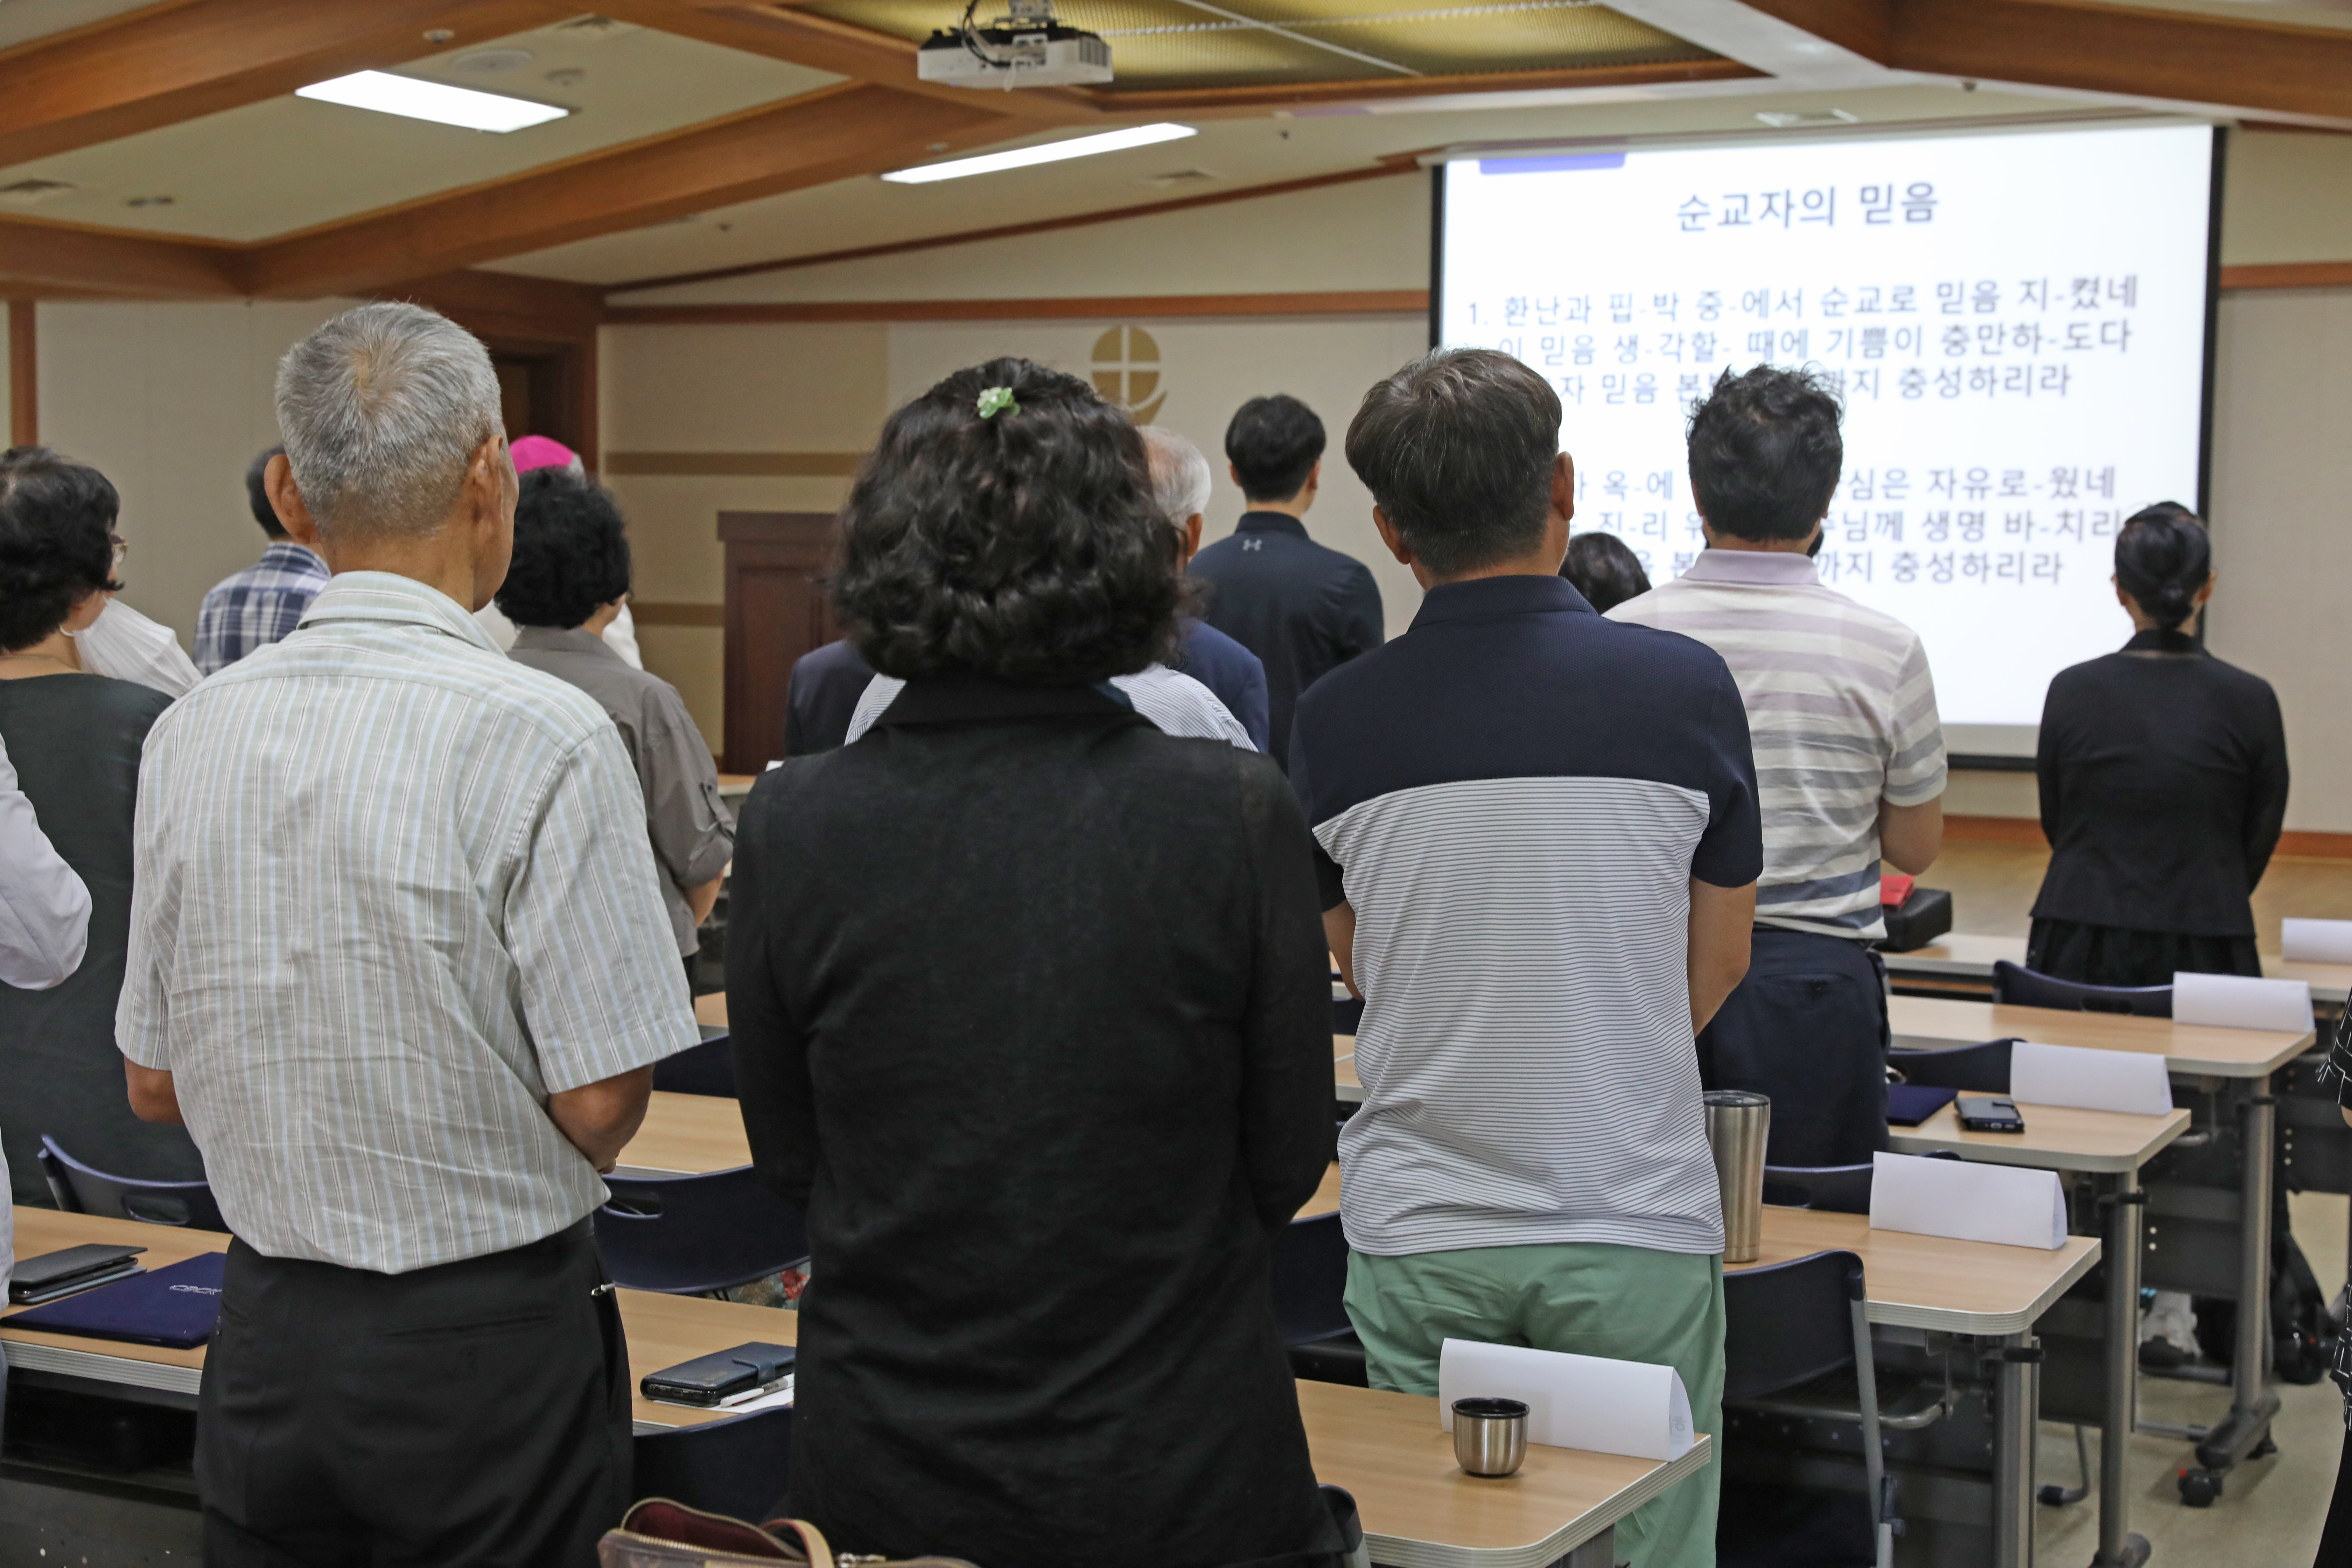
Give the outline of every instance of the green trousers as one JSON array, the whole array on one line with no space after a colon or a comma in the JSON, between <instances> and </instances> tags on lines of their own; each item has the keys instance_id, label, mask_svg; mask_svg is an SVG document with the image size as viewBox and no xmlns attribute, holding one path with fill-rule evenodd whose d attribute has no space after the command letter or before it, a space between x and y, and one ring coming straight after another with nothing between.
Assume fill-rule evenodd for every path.
<instances>
[{"instance_id":1,"label":"green trousers","mask_svg":"<svg viewBox=\"0 0 2352 1568\"><path fill-rule=\"evenodd\" d=\"M1367 1352L1371 1386L1430 1396L1437 1394L1441 1343L1452 1338L1675 1366L1684 1382L1696 1430L1719 1436L1724 1370L1725 1312L1720 1255L1690 1255L1609 1244L1553 1244L1491 1247L1383 1257L1350 1252L1345 1304ZM1616 1556L1638 1568L1713 1568L1720 1457L1712 1465L1637 1510L1617 1526Z\"/></svg>"}]
</instances>

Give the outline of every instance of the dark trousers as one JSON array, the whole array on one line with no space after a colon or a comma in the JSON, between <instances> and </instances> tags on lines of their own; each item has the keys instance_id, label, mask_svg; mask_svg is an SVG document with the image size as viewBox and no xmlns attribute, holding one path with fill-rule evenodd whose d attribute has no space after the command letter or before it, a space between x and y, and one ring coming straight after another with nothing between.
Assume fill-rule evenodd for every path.
<instances>
[{"instance_id":1,"label":"dark trousers","mask_svg":"<svg viewBox=\"0 0 2352 1568\"><path fill-rule=\"evenodd\" d=\"M2332 1500L2315 1562L2315 1568L2352 1568L2352 1435L2348 1436L2339 1462L2339 1469Z\"/></svg>"},{"instance_id":2,"label":"dark trousers","mask_svg":"<svg viewBox=\"0 0 2352 1568\"><path fill-rule=\"evenodd\" d=\"M394 1276L263 1256L238 1241L228 1251L219 1323L203 1378L195 1464L208 1568L589 1568L601 1533L619 1521L630 1497L632 1430L626 1355L618 1312L585 1222L521 1248Z\"/></svg>"},{"instance_id":3,"label":"dark trousers","mask_svg":"<svg viewBox=\"0 0 2352 1568\"><path fill-rule=\"evenodd\" d=\"M1889 1037L1883 964L1876 954L1853 940L1759 928L1753 932L1749 971L1696 1042L1705 1088L1753 1090L1772 1100L1767 1160L1772 1165L1814 1167L1865 1163L1888 1144L1885 1070Z\"/></svg>"}]
</instances>

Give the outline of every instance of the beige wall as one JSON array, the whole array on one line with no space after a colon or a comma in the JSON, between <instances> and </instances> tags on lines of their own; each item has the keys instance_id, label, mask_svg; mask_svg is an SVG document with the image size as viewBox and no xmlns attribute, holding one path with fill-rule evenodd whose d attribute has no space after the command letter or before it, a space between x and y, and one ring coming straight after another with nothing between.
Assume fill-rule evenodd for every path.
<instances>
[{"instance_id":1,"label":"beige wall","mask_svg":"<svg viewBox=\"0 0 2352 1568\"><path fill-rule=\"evenodd\" d=\"M41 304L37 322L40 435L44 443L103 470L121 496L121 532L131 546L123 568L126 603L173 628L187 646L202 595L220 578L254 562L267 542L248 510L242 476L253 454L278 440L271 398L276 362L287 348L347 302L325 300L301 303Z\"/></svg>"}]
</instances>

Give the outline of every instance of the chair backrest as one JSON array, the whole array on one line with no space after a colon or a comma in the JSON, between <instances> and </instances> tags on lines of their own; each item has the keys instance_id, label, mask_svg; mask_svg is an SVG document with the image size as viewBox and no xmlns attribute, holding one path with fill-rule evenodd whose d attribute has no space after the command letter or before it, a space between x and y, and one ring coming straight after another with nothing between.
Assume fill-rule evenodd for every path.
<instances>
[{"instance_id":1,"label":"chair backrest","mask_svg":"<svg viewBox=\"0 0 2352 1568\"><path fill-rule=\"evenodd\" d=\"M205 1181L180 1182L152 1181L104 1173L72 1158L50 1137L44 1135L37 1156L54 1200L60 1210L223 1233L229 1230Z\"/></svg>"},{"instance_id":2,"label":"chair backrest","mask_svg":"<svg viewBox=\"0 0 2352 1568\"><path fill-rule=\"evenodd\" d=\"M1763 1202L1770 1205L1849 1214L1868 1214L1870 1206L1874 1164L1832 1167L1764 1167Z\"/></svg>"},{"instance_id":3,"label":"chair backrest","mask_svg":"<svg viewBox=\"0 0 2352 1568\"><path fill-rule=\"evenodd\" d=\"M2009 1093L2012 1038L2003 1038L1979 1044L1929 1051L1897 1050L1890 1054L1887 1061L1912 1085L2001 1096Z\"/></svg>"},{"instance_id":4,"label":"chair backrest","mask_svg":"<svg viewBox=\"0 0 2352 1568\"><path fill-rule=\"evenodd\" d=\"M1724 1399L1754 1398L1801 1384L1853 1363L1856 1349L1851 1303L1863 1299L1864 1273L1862 1260L1851 1251L1831 1250L1776 1265L1724 1273L1726 1320Z\"/></svg>"},{"instance_id":5,"label":"chair backrest","mask_svg":"<svg viewBox=\"0 0 2352 1568\"><path fill-rule=\"evenodd\" d=\"M706 1027L702 1043L655 1064L653 1087L656 1090L735 1099L738 1093L729 1031Z\"/></svg>"},{"instance_id":6,"label":"chair backrest","mask_svg":"<svg viewBox=\"0 0 2352 1568\"><path fill-rule=\"evenodd\" d=\"M1343 1303L1347 1272L1348 1248L1339 1213L1294 1220L1277 1239L1271 1262L1272 1288L1278 1326L1285 1347L1311 1343L1349 1332L1353 1328Z\"/></svg>"},{"instance_id":7,"label":"chair backrest","mask_svg":"<svg viewBox=\"0 0 2352 1568\"><path fill-rule=\"evenodd\" d=\"M1993 1000L1997 1003L2063 1010L2171 1018L2173 997L2171 985L2132 987L2094 985L2051 977L2004 960L1994 963L1992 981Z\"/></svg>"},{"instance_id":8,"label":"chair backrest","mask_svg":"<svg viewBox=\"0 0 2352 1568\"><path fill-rule=\"evenodd\" d=\"M700 1294L749 1283L803 1262L811 1251L801 1216L758 1180L751 1166L703 1174L671 1177L606 1177L613 1197L593 1215L599 1249L613 1280L623 1287L677 1294Z\"/></svg>"},{"instance_id":9,"label":"chair backrest","mask_svg":"<svg viewBox=\"0 0 2352 1568\"><path fill-rule=\"evenodd\" d=\"M755 1522L782 1516L781 1503L787 1487L793 1407L785 1405L735 1417L639 1435L634 1441L634 1498L661 1497L700 1510Z\"/></svg>"}]
</instances>

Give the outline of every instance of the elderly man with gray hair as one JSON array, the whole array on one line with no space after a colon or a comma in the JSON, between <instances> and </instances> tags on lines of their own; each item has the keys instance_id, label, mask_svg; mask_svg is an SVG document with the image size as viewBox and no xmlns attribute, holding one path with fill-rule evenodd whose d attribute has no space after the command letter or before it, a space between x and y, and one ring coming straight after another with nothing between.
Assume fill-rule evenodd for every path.
<instances>
[{"instance_id":1,"label":"elderly man with gray hair","mask_svg":"<svg viewBox=\"0 0 2352 1568\"><path fill-rule=\"evenodd\" d=\"M504 658L472 618L506 574L518 493L491 364L480 342L440 316L412 305L372 304L336 316L284 357L275 395L285 447L265 479L277 514L334 573L292 634L223 671L171 709L148 736L138 806L130 959L117 1024L134 1110L193 1132L234 1240L201 1396L196 1473L213 1568L354 1561L423 1565L585 1564L630 1498L630 1388L621 1323L589 1226L607 1171L643 1118L655 1061L698 1043L634 773L614 723L583 691Z\"/></svg>"},{"instance_id":2,"label":"elderly man with gray hair","mask_svg":"<svg viewBox=\"0 0 2352 1568\"><path fill-rule=\"evenodd\" d=\"M1172 668L1207 686L1239 721L1259 752L1269 751L1268 694L1264 663L1244 645L1188 612L1180 616L1180 649ZM1181 534L1179 571L1185 570L1200 545L1213 480L1210 464L1196 446L1180 433L1160 426L1141 426L1156 502Z\"/></svg>"}]
</instances>

